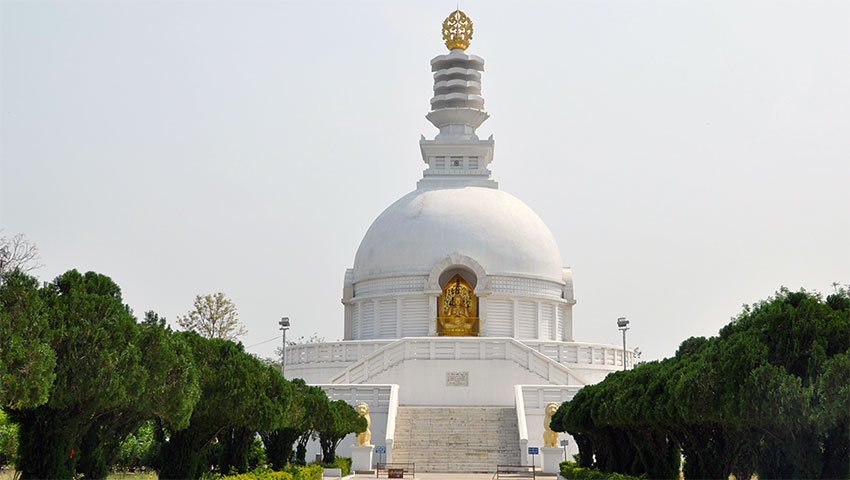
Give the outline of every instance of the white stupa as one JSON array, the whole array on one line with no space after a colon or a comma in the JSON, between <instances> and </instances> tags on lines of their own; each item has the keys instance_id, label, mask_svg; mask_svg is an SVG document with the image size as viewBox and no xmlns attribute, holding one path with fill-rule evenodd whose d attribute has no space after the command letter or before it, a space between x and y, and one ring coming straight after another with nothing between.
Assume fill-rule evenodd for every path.
<instances>
[{"instance_id":1,"label":"white stupa","mask_svg":"<svg viewBox=\"0 0 850 480\"><path fill-rule=\"evenodd\" d=\"M329 395L352 403L366 402L371 406L372 443L387 448L383 461L416 462L417 471L494 471L497 463L528 464L527 446L542 446L544 405L569 399L583 385L598 382L610 372L632 364L632 353L617 346L575 342L573 336L573 286L571 270L563 265L557 242L541 218L521 200L499 189L490 172L495 141L479 139L475 131L488 117L481 94L484 59L465 52L472 35L472 22L458 10L445 21L442 32L451 52L431 59L435 90L427 118L440 131L433 140L420 139L421 155L426 167L415 189L388 207L370 226L355 255L354 266L345 272L342 302L345 306L344 341L300 345L286 348L286 376L321 385ZM461 452L464 434L470 438L494 435L469 431L470 425L489 424L499 433L487 448L475 440L467 440L468 454ZM455 439L451 455L444 451L441 435ZM348 455L346 439L338 452Z\"/></svg>"}]
</instances>

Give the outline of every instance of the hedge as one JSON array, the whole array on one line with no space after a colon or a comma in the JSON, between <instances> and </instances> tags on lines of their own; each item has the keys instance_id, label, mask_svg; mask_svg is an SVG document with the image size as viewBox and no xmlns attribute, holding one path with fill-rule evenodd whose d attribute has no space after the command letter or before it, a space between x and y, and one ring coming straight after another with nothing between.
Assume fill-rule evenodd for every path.
<instances>
[{"instance_id":1,"label":"hedge","mask_svg":"<svg viewBox=\"0 0 850 480\"><path fill-rule=\"evenodd\" d=\"M321 463L321 465L326 468L340 468L343 477L347 476L351 474L352 458L350 457L335 457L334 463Z\"/></svg>"},{"instance_id":2,"label":"hedge","mask_svg":"<svg viewBox=\"0 0 850 480\"><path fill-rule=\"evenodd\" d=\"M625 475L617 473L609 473L600 471L596 469L579 467L576 463L565 461L560 463L560 473L565 479L570 480L642 480L646 478L644 475L637 477Z\"/></svg>"},{"instance_id":3,"label":"hedge","mask_svg":"<svg viewBox=\"0 0 850 480\"><path fill-rule=\"evenodd\" d=\"M269 469L259 468L243 474L225 476L220 474L213 477L217 480L321 480L324 468L320 465L315 464L311 464L306 466L291 466L286 468L282 471L273 471Z\"/></svg>"}]
</instances>

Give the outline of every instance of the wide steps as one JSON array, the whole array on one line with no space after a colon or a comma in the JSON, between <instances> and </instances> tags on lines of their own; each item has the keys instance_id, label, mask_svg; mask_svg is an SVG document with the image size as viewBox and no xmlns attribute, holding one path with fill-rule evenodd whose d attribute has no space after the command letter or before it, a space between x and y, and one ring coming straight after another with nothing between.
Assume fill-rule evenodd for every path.
<instances>
[{"instance_id":1,"label":"wide steps","mask_svg":"<svg viewBox=\"0 0 850 480\"><path fill-rule=\"evenodd\" d=\"M520 464L517 419L515 409L502 407L399 406L393 448L393 463L415 463L416 471L429 472L494 472L499 464Z\"/></svg>"}]
</instances>

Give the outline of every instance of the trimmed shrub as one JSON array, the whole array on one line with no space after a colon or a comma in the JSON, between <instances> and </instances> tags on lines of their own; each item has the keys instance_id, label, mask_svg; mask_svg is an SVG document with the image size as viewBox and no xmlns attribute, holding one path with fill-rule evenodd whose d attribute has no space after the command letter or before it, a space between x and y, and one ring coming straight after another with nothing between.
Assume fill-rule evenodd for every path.
<instances>
[{"instance_id":1,"label":"trimmed shrub","mask_svg":"<svg viewBox=\"0 0 850 480\"><path fill-rule=\"evenodd\" d=\"M600 471L596 469L579 467L576 463L565 461L560 463L560 473L565 479L570 480L641 480L647 477L643 475L638 477L625 475L617 473L609 473Z\"/></svg>"},{"instance_id":2,"label":"trimmed shrub","mask_svg":"<svg viewBox=\"0 0 850 480\"><path fill-rule=\"evenodd\" d=\"M352 458L350 457L335 457L334 462L330 463L321 463L320 465L325 468L340 468L343 477L347 476L351 474Z\"/></svg>"},{"instance_id":3,"label":"trimmed shrub","mask_svg":"<svg viewBox=\"0 0 850 480\"><path fill-rule=\"evenodd\" d=\"M323 467L315 464L304 466L290 466L281 471L274 471L264 468L259 468L246 473L234 475L215 475L211 478L218 480L321 480L323 472Z\"/></svg>"}]
</instances>

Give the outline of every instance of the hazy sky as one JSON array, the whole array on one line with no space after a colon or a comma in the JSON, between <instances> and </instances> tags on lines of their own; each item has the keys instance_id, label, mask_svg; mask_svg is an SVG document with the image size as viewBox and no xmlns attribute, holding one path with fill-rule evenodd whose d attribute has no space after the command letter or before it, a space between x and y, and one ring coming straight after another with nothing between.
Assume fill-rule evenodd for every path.
<instances>
[{"instance_id":1,"label":"hazy sky","mask_svg":"<svg viewBox=\"0 0 850 480\"><path fill-rule=\"evenodd\" d=\"M247 328L246 347L275 337L281 315L292 317L290 336L317 334L333 341L343 335L342 281L365 231L382 210L414 187L424 168L417 145L420 133L432 139L437 131L425 119L432 93L431 58L445 52L439 27L456 2L3 1L0 5L0 225L6 235L21 232L40 247L44 267L36 272L45 281L71 268L111 275L138 316L150 308L172 320L190 310L195 294L222 291L233 299ZM768 297L781 286L831 292L834 280L850 284L850 3L846 1L585 1L545 2L464 1L460 5L476 25L470 52L486 59L482 90L491 118L478 130L483 139L493 133L497 144L491 169L501 188L527 202L550 227L560 246L564 264L573 268L577 304L574 311L576 340L620 344L616 317L630 318L629 346L640 346L645 360L670 356L687 336L714 334L747 304ZM270 357L279 340L248 349Z\"/></svg>"}]
</instances>

